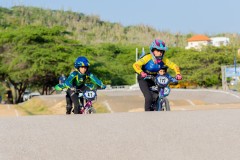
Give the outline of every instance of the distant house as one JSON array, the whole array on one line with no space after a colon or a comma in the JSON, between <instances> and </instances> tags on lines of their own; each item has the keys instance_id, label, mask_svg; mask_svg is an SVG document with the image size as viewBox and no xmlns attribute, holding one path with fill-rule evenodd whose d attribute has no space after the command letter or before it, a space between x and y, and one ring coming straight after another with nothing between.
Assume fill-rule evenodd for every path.
<instances>
[{"instance_id":1,"label":"distant house","mask_svg":"<svg viewBox=\"0 0 240 160\"><path fill-rule=\"evenodd\" d=\"M187 40L188 41L188 45L184 48L187 49L193 48L197 49L201 49L202 46L206 46L211 44L211 39L204 35L196 35L192 37Z\"/></svg>"},{"instance_id":2,"label":"distant house","mask_svg":"<svg viewBox=\"0 0 240 160\"><path fill-rule=\"evenodd\" d=\"M218 47L224 45L224 46L228 45L230 41L229 42L229 38L225 37L214 37L210 38L204 35L196 35L192 37L187 40L188 41L188 45L184 48L187 49L193 48L196 49L201 50L202 46L205 46L210 45Z\"/></svg>"},{"instance_id":3,"label":"distant house","mask_svg":"<svg viewBox=\"0 0 240 160\"><path fill-rule=\"evenodd\" d=\"M218 47L223 46L227 46L228 45L230 41L229 38L225 37L214 37L210 38L211 40L211 45Z\"/></svg>"}]
</instances>

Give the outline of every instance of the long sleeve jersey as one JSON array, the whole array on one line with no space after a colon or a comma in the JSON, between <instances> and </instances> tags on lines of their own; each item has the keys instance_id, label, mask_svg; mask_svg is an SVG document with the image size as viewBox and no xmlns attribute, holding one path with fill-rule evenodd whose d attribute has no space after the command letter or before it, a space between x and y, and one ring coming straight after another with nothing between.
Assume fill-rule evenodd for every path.
<instances>
[{"instance_id":1,"label":"long sleeve jersey","mask_svg":"<svg viewBox=\"0 0 240 160\"><path fill-rule=\"evenodd\" d=\"M72 72L71 72L67 79L66 79L65 83L56 85L55 88L57 90L62 90L66 88L66 89L74 87L78 88L82 86L86 83L87 80L89 80L93 83L101 87L104 85L101 80L100 80L90 72L85 73L87 74L82 74L78 71L76 70Z\"/></svg>"},{"instance_id":2,"label":"long sleeve jersey","mask_svg":"<svg viewBox=\"0 0 240 160\"><path fill-rule=\"evenodd\" d=\"M170 68L174 70L176 74L180 74L180 70L178 66L174 63L172 62L168 59L164 57L160 62L156 63L154 63L153 59L151 54L147 54L147 55L143 57L137 61L133 64L133 67L136 72L136 73L140 74L141 72L145 72L152 75L156 75L157 73L164 64L168 66Z\"/></svg>"}]
</instances>

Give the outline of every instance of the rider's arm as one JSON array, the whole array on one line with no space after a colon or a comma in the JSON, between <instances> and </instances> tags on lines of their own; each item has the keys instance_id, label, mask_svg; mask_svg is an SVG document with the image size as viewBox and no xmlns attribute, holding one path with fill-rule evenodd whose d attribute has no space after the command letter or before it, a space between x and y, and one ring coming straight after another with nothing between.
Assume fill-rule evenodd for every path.
<instances>
[{"instance_id":1,"label":"rider's arm","mask_svg":"<svg viewBox=\"0 0 240 160\"><path fill-rule=\"evenodd\" d=\"M180 69L176 64L172 62L168 59L167 58L163 58L163 61L165 64L166 65L170 68L174 70L176 74L180 74Z\"/></svg>"},{"instance_id":2,"label":"rider's arm","mask_svg":"<svg viewBox=\"0 0 240 160\"><path fill-rule=\"evenodd\" d=\"M141 74L139 73L143 72L142 67L144 65L150 60L152 59L152 55L150 54L149 54L145 56L140 59L133 64L133 67L136 73Z\"/></svg>"},{"instance_id":3,"label":"rider's arm","mask_svg":"<svg viewBox=\"0 0 240 160\"><path fill-rule=\"evenodd\" d=\"M178 80L170 75L171 74L166 73L166 75L170 80L170 82L176 85L177 83L178 85Z\"/></svg>"},{"instance_id":4,"label":"rider's arm","mask_svg":"<svg viewBox=\"0 0 240 160\"><path fill-rule=\"evenodd\" d=\"M74 72L70 73L69 77L66 79L65 83L59 84L54 87L55 89L55 90L59 91L73 87L72 86L72 82L76 75L76 74L75 70Z\"/></svg>"},{"instance_id":5,"label":"rider's arm","mask_svg":"<svg viewBox=\"0 0 240 160\"><path fill-rule=\"evenodd\" d=\"M54 90L61 91L64 89L64 84L57 84L54 88L56 89Z\"/></svg>"},{"instance_id":6,"label":"rider's arm","mask_svg":"<svg viewBox=\"0 0 240 160\"><path fill-rule=\"evenodd\" d=\"M66 80L64 84L64 88L68 88L66 89L71 88L73 87L73 82L76 77L78 73L77 71L73 71L73 73L72 71Z\"/></svg>"},{"instance_id":7,"label":"rider's arm","mask_svg":"<svg viewBox=\"0 0 240 160\"><path fill-rule=\"evenodd\" d=\"M92 82L102 88L106 88L106 87L101 80L99 80L96 76L91 73L89 73L88 76L90 78L91 82Z\"/></svg>"}]
</instances>

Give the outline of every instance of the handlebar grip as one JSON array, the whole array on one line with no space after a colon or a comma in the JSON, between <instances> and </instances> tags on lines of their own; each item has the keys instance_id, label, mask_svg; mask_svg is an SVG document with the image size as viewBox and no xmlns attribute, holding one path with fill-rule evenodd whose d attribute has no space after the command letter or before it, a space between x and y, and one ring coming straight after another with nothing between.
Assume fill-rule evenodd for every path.
<instances>
[{"instance_id":1,"label":"handlebar grip","mask_svg":"<svg viewBox=\"0 0 240 160\"><path fill-rule=\"evenodd\" d=\"M147 75L144 79L144 80L147 79L154 79L155 77L151 75Z\"/></svg>"}]
</instances>

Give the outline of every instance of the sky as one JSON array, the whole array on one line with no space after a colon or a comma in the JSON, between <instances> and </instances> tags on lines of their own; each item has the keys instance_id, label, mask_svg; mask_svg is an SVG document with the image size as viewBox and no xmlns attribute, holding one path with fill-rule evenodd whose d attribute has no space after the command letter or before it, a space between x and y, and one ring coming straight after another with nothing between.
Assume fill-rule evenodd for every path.
<instances>
[{"instance_id":1,"label":"sky","mask_svg":"<svg viewBox=\"0 0 240 160\"><path fill-rule=\"evenodd\" d=\"M9 8L13 6L20 5L40 7L46 9L62 10L78 12L87 15L95 15L99 16L101 20L115 23L119 23L124 26L135 25L146 25L154 28L160 31L167 31L173 33L180 33L184 34L191 33L212 35L222 33L240 33L240 18L239 16L240 0L174 0L105 0L0 0L0 6Z\"/></svg>"}]
</instances>

